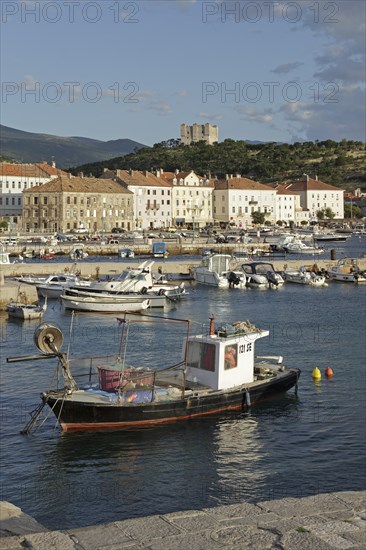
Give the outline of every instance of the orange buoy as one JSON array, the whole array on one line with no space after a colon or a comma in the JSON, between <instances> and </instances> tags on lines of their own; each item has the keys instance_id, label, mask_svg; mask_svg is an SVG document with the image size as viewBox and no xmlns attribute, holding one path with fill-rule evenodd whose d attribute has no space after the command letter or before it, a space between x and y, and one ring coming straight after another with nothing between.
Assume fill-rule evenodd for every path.
<instances>
[{"instance_id":1,"label":"orange buoy","mask_svg":"<svg viewBox=\"0 0 366 550\"><path fill-rule=\"evenodd\" d=\"M332 377L334 373L333 374L333 370L329 367L325 370L325 376L328 377Z\"/></svg>"}]
</instances>

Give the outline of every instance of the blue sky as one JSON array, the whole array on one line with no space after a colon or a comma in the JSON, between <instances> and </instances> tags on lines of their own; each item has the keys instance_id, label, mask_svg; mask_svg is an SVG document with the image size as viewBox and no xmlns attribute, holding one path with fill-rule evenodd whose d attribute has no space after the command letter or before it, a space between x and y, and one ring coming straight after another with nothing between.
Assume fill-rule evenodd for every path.
<instances>
[{"instance_id":1,"label":"blue sky","mask_svg":"<svg viewBox=\"0 0 366 550\"><path fill-rule=\"evenodd\" d=\"M226 2L189 0L123 1L1 0L1 77L2 83L1 124L28 131L68 136L81 136L105 140L127 138L149 145L178 136L180 123L209 122L219 125L219 141L226 138L286 142L320 139L345 139L365 140L365 2L361 0L276 1L268 0Z\"/></svg>"}]
</instances>

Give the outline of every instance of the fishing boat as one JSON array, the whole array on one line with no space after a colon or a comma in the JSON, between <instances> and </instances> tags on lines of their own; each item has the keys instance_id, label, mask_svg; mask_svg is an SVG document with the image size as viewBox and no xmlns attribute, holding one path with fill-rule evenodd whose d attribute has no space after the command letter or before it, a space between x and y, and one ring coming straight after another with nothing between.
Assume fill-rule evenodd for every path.
<instances>
[{"instance_id":1,"label":"fishing boat","mask_svg":"<svg viewBox=\"0 0 366 550\"><path fill-rule=\"evenodd\" d=\"M331 279L335 281L347 282L356 283L362 283L366 282L366 271L362 271L360 267L357 259L349 258L344 258L339 260L328 270L328 274Z\"/></svg>"},{"instance_id":2,"label":"fishing boat","mask_svg":"<svg viewBox=\"0 0 366 550\"><path fill-rule=\"evenodd\" d=\"M8 304L6 309L10 318L14 318L24 320L38 320L42 318L47 308L47 300L41 305L31 304L27 304L16 301L12 301Z\"/></svg>"},{"instance_id":3,"label":"fishing boat","mask_svg":"<svg viewBox=\"0 0 366 550\"><path fill-rule=\"evenodd\" d=\"M192 269L193 276L195 281L200 284L222 288L227 288L231 287L244 288L246 287L246 278L244 272L238 268L237 260L228 254L213 253L203 257L200 265Z\"/></svg>"},{"instance_id":4,"label":"fishing boat","mask_svg":"<svg viewBox=\"0 0 366 550\"><path fill-rule=\"evenodd\" d=\"M266 262L249 262L241 265L247 279L247 286L254 288L278 288L284 284L284 280L280 273L277 273L274 268L273 264Z\"/></svg>"},{"instance_id":5,"label":"fishing boat","mask_svg":"<svg viewBox=\"0 0 366 550\"><path fill-rule=\"evenodd\" d=\"M68 274L52 275L46 278L41 282L36 283L36 287L37 293L39 297L47 297L51 299L58 299L65 289L77 284L79 288L80 287L85 288L89 287L91 283L89 279L81 279L78 274L72 274ZM27 282L24 278L21 282Z\"/></svg>"},{"instance_id":6,"label":"fishing boat","mask_svg":"<svg viewBox=\"0 0 366 550\"><path fill-rule=\"evenodd\" d=\"M111 313L136 312L146 310L150 305L150 300L145 296L135 294L131 296L121 295L122 296L102 294L104 295L73 295L62 294L60 297L61 303L66 310L70 310L88 312Z\"/></svg>"},{"instance_id":7,"label":"fishing boat","mask_svg":"<svg viewBox=\"0 0 366 550\"><path fill-rule=\"evenodd\" d=\"M44 324L37 328L34 339L42 355L7 358L8 362L55 358L59 359L53 379L57 387L41 394L42 401L21 433L29 433L36 424L44 406L48 405L64 431L78 430L131 429L189 420L209 415L221 414L234 411L241 412L272 396L283 393L295 387L296 393L300 372L299 368L288 368L282 364L282 356L259 356L255 362L255 341L269 335L269 331L257 327L248 321L226 324L216 327L214 317L210 319L209 329L202 334L194 335L190 333L191 321L143 315L137 319L126 315L118 320L121 324L121 339L116 356L72 359L62 352L63 335L60 329L54 325ZM149 322L155 325L160 321L185 324L186 335L183 339L181 361L167 368L152 370L147 349L141 346L142 359L148 362L146 367L134 367L126 362L128 341L131 337L133 323ZM87 377L80 377L82 364L87 370ZM162 349L161 361L165 361Z\"/></svg>"},{"instance_id":8,"label":"fishing boat","mask_svg":"<svg viewBox=\"0 0 366 550\"><path fill-rule=\"evenodd\" d=\"M327 286L326 277L315 273L306 271L304 267L302 267L298 270L292 269L288 269L283 272L284 278L286 282L291 283L308 285L316 287Z\"/></svg>"},{"instance_id":9,"label":"fishing boat","mask_svg":"<svg viewBox=\"0 0 366 550\"><path fill-rule=\"evenodd\" d=\"M315 232L313 233L313 237L314 241L325 242L342 242L346 241L349 237L349 235L348 235L332 232L322 231L318 231L320 232Z\"/></svg>"}]
</instances>

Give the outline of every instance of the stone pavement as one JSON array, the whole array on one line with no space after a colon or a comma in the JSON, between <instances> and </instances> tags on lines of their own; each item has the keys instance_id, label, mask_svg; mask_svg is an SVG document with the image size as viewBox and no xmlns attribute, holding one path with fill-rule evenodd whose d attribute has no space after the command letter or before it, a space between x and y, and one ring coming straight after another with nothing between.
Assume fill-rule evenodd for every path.
<instances>
[{"instance_id":1,"label":"stone pavement","mask_svg":"<svg viewBox=\"0 0 366 550\"><path fill-rule=\"evenodd\" d=\"M130 519L80 528L52 531L47 530L12 504L4 502L0 503L0 550L23 550L27 548L37 550L136 550L140 549L155 550L203 550L207 549L242 550L329 550L334 549L366 550L366 491L322 494L301 498L288 498L277 500L262 501L255 504L243 503Z\"/></svg>"}]
</instances>

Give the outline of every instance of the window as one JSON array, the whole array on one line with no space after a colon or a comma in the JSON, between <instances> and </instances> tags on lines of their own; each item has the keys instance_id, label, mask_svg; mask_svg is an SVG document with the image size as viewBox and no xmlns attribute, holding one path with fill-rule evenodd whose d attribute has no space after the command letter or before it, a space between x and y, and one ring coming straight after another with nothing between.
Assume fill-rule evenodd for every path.
<instances>
[{"instance_id":1,"label":"window","mask_svg":"<svg viewBox=\"0 0 366 550\"><path fill-rule=\"evenodd\" d=\"M33 205L34 203L34 205L38 205L38 197L34 197Z\"/></svg>"},{"instance_id":2,"label":"window","mask_svg":"<svg viewBox=\"0 0 366 550\"><path fill-rule=\"evenodd\" d=\"M67 196L66 203L69 205L71 201L70 202L70 198L71 197Z\"/></svg>"},{"instance_id":3,"label":"window","mask_svg":"<svg viewBox=\"0 0 366 550\"><path fill-rule=\"evenodd\" d=\"M190 342L188 347L187 354L187 362L189 366L195 368L213 372L215 371L215 354L216 350L214 344L208 344L200 342Z\"/></svg>"},{"instance_id":4,"label":"window","mask_svg":"<svg viewBox=\"0 0 366 550\"><path fill-rule=\"evenodd\" d=\"M43 199L43 204L46 205L48 204L48 199L49 198L45 197Z\"/></svg>"}]
</instances>

